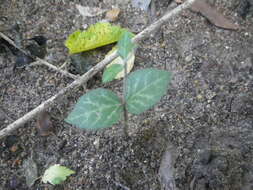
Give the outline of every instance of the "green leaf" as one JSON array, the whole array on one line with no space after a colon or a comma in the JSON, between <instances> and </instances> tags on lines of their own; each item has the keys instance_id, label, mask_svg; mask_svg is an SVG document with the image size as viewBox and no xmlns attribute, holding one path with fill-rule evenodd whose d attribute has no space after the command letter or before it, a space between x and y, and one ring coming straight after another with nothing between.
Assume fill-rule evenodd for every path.
<instances>
[{"instance_id":1,"label":"green leaf","mask_svg":"<svg viewBox=\"0 0 253 190\"><path fill-rule=\"evenodd\" d=\"M123 33L127 31L127 29L122 28L118 26L111 25L110 23L97 23L93 25L92 25L85 31L78 30L71 34L66 41L65 44L71 54L78 53L89 50L116 42L119 40Z\"/></svg>"},{"instance_id":2,"label":"green leaf","mask_svg":"<svg viewBox=\"0 0 253 190\"><path fill-rule=\"evenodd\" d=\"M127 79L126 101L127 105L127 110L132 113L137 114L139 114L145 111L150 108L161 99L162 96L166 93L170 79L171 79L171 75L169 72L161 70L155 69L144 69L133 72L129 75Z\"/></svg>"},{"instance_id":3,"label":"green leaf","mask_svg":"<svg viewBox=\"0 0 253 190\"><path fill-rule=\"evenodd\" d=\"M120 99L119 99L117 95L112 92L112 91L100 88L99 89L93 90L84 95L80 98L76 104L74 109L68 116L66 120L69 123L77 126L81 128L90 129L96 129L108 127L116 123L120 118L122 114L123 110Z\"/></svg>"},{"instance_id":4,"label":"green leaf","mask_svg":"<svg viewBox=\"0 0 253 190\"><path fill-rule=\"evenodd\" d=\"M133 44L131 40L133 36L133 34L127 31L128 32L124 32L122 36L118 42L118 53L123 60L126 60L130 52L134 49L136 45L134 43Z\"/></svg>"},{"instance_id":5,"label":"green leaf","mask_svg":"<svg viewBox=\"0 0 253 190\"><path fill-rule=\"evenodd\" d=\"M105 70L103 74L103 82L109 82L113 80L114 79L119 79L124 77L124 61L120 56L116 58L111 62L111 63L107 65ZM127 61L127 73L129 73L132 69L134 65L135 58L134 51L133 51L129 53ZM112 50L107 53L106 57L118 50L117 46L114 46ZM114 65L120 65L120 67L121 69L117 69L119 66L113 66ZM104 81L104 77L106 78Z\"/></svg>"},{"instance_id":6,"label":"green leaf","mask_svg":"<svg viewBox=\"0 0 253 190\"><path fill-rule=\"evenodd\" d=\"M69 169L66 167L58 165L60 164L55 164L47 169L44 174L42 178L43 183L47 183L48 182L52 184L53 185L59 184L64 181L65 181L68 176L75 173L75 171Z\"/></svg>"},{"instance_id":7,"label":"green leaf","mask_svg":"<svg viewBox=\"0 0 253 190\"><path fill-rule=\"evenodd\" d=\"M102 82L104 83L112 81L114 78L115 80L115 78L119 72L123 70L123 65L119 64L114 64L110 65L110 67L106 68L105 72L103 73Z\"/></svg>"}]
</instances>

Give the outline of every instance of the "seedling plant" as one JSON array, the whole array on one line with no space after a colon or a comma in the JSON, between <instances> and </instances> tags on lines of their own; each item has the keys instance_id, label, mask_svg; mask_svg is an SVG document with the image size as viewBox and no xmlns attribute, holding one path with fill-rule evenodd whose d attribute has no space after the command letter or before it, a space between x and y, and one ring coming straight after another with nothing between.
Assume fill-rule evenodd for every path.
<instances>
[{"instance_id":1,"label":"seedling plant","mask_svg":"<svg viewBox=\"0 0 253 190\"><path fill-rule=\"evenodd\" d=\"M102 88L92 90L80 97L73 110L66 119L67 122L83 129L97 129L109 127L118 122L124 116L124 128L127 135L128 117L128 111L132 114L140 114L151 108L153 106L160 100L162 96L166 94L171 77L171 73L166 71L153 68L143 69L127 74L128 60L135 51L137 46L132 40L133 34L125 30L117 44L117 54L123 59L124 63L123 65L118 64L114 64L107 68L103 76L103 82L108 82L114 79L117 74L122 71L124 72L123 85L123 93L122 97L118 97L113 91Z\"/></svg>"}]
</instances>

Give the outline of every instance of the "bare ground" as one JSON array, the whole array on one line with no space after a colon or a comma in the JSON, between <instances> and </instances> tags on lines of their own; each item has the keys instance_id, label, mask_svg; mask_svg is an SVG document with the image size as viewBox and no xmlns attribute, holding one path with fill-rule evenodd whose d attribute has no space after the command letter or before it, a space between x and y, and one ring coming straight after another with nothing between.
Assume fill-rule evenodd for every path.
<instances>
[{"instance_id":1,"label":"bare ground","mask_svg":"<svg viewBox=\"0 0 253 190\"><path fill-rule=\"evenodd\" d=\"M78 97L87 91L81 88L64 98L56 105L49 110L53 119L55 134L48 137L39 137L35 127L35 120L28 123L10 136L0 141L0 189L19 189L46 190L51 189L81 190L86 189L135 189L142 190L161 189L158 175L161 159L168 146L172 146L174 177L178 189L215 190L248 190L253 189L253 130L253 17L249 16L243 19L238 15L238 1L217 0L212 2L220 11L234 22L240 24L240 28L237 32L217 28L209 23L201 16L187 10L163 26L154 36L142 41L137 52L137 58L134 69L152 67L164 69L173 72L173 80L167 94L156 107L142 115L131 116L130 127L130 138L125 138L120 123L108 129L100 131L82 131L65 123L64 119L73 106ZM58 66L62 64L67 58L68 53L64 45L64 41L71 32L95 23L105 16L83 19L74 7L77 3L87 6L99 6L103 8L109 8L117 2L107 0L101 1L96 0L92 1L15 1L1 0L0 9L0 15L8 18L9 26L19 21L25 39L36 35L44 35L49 39L46 60ZM71 80L42 66L27 67L14 73L12 69L14 62L13 56L6 52L0 56L0 109L0 130L16 119L17 119L66 86ZM23 163L31 157L37 165L39 177L49 165L58 163L77 171L61 185L55 186L40 183L39 179L30 189L26 184ZM122 11L119 20L115 23L127 28L134 32L141 32L149 23L148 15L119 0ZM166 0L156 2L158 16L163 15L169 4ZM87 85L91 89L101 86L99 75ZM121 92L120 83L113 83L109 88Z\"/></svg>"}]
</instances>

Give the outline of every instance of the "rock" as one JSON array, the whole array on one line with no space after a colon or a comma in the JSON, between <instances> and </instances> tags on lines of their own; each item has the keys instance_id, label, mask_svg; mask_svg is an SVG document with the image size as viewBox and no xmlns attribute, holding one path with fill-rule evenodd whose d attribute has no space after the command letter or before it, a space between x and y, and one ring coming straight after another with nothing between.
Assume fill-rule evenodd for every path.
<instances>
[{"instance_id":1,"label":"rock","mask_svg":"<svg viewBox=\"0 0 253 190\"><path fill-rule=\"evenodd\" d=\"M193 59L192 54L191 54L185 57L185 60L188 64L188 62L192 61L192 57Z\"/></svg>"}]
</instances>

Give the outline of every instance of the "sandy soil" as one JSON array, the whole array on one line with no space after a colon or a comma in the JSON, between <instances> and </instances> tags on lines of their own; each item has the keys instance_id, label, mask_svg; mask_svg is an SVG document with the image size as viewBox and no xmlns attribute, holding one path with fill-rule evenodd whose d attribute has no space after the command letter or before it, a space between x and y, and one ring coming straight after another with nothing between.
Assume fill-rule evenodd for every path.
<instances>
[{"instance_id":1,"label":"sandy soil","mask_svg":"<svg viewBox=\"0 0 253 190\"><path fill-rule=\"evenodd\" d=\"M0 189L7 190L27 189L36 190L95 190L99 189L114 190L119 189L154 190L161 189L159 169L164 154L169 151L172 156L172 168L176 186L180 190L190 189L201 190L248 190L253 189L253 46L253 14L248 14L244 20L238 13L240 5L238 0L216 0L212 2L215 7L233 22L240 25L240 29L236 31L225 30L218 28L207 22L205 18L188 10L164 25L156 33L154 37L147 38L140 43L134 69L153 67L167 70L173 72L173 80L167 94L162 99L160 103L144 114L130 117L130 138L125 137L120 123L111 128L99 131L83 131L67 124L64 120L78 98L88 90L103 86L100 84L101 73L89 82L88 89L80 88L70 94L49 110L53 122L55 135L40 137L35 127L35 120L28 123L23 127L6 138L0 140ZM35 35L45 35L48 39L48 52L45 59L57 66L61 65L68 57L68 52L64 46L64 42L69 34L80 28L84 28L103 19L105 15L89 18L82 18L75 7L76 3L86 6L96 6L109 9L114 5L118 5L122 11L118 20L114 23L125 27L134 32L140 32L151 22L147 14L132 7L128 1L100 0L80 1L46 0L18 1L1 0L0 7L0 16L5 16L8 20L0 23L10 26L18 22L21 26L21 30L24 38L29 38ZM17 119L66 86L72 80L41 66L33 66L13 72L14 57L8 52L0 54L0 130ZM67 179L63 184L55 186L41 183L39 179L32 187L28 187L25 179L28 168L23 166L26 161L31 159L36 164L39 177L50 165L58 163L73 169L77 173ZM166 10L174 6L165 0L156 1L156 11L158 17L164 14ZM121 83L113 83L108 88L121 93ZM15 34L9 32L5 34L15 38ZM97 56L98 61L103 56Z\"/></svg>"}]
</instances>

